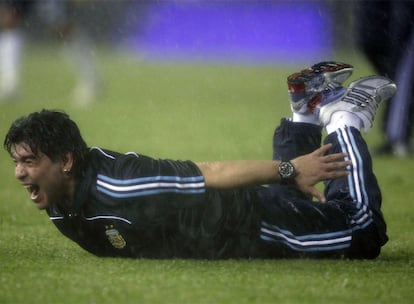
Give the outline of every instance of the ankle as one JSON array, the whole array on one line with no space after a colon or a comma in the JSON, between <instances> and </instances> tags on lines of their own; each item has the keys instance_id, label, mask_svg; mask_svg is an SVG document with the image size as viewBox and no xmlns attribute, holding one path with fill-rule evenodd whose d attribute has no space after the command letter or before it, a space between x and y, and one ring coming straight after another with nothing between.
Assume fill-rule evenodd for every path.
<instances>
[{"instance_id":1,"label":"ankle","mask_svg":"<svg viewBox=\"0 0 414 304\"><path fill-rule=\"evenodd\" d=\"M312 113L308 113L304 114L293 112L292 122L307 123L309 123L317 125L319 125L318 118L318 116Z\"/></svg>"},{"instance_id":2,"label":"ankle","mask_svg":"<svg viewBox=\"0 0 414 304\"><path fill-rule=\"evenodd\" d=\"M362 126L362 121L357 115L347 111L337 111L332 114L328 124L327 123L325 127L328 134L329 134L340 128L351 127L358 128L356 129L360 130Z\"/></svg>"}]
</instances>

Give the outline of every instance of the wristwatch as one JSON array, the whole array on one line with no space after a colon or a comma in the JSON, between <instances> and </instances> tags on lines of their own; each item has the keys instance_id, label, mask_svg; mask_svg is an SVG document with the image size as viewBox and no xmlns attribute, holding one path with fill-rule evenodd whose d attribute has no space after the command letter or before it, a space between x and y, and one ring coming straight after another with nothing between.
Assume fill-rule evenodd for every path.
<instances>
[{"instance_id":1,"label":"wristwatch","mask_svg":"<svg viewBox=\"0 0 414 304\"><path fill-rule=\"evenodd\" d=\"M283 161L279 164L278 169L278 171L281 178L283 182L292 182L294 179L296 175L296 171L293 165L290 161Z\"/></svg>"}]
</instances>

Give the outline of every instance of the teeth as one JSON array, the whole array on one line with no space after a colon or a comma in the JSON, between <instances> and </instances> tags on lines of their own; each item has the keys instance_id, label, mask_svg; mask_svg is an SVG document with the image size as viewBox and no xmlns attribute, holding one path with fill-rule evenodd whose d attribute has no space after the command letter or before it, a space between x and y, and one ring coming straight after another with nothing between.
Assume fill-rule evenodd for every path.
<instances>
[{"instance_id":1,"label":"teeth","mask_svg":"<svg viewBox=\"0 0 414 304\"><path fill-rule=\"evenodd\" d=\"M37 194L37 193L39 189L37 186L33 185L23 185L25 186L23 187L27 189L29 193L34 194L34 195Z\"/></svg>"},{"instance_id":2,"label":"teeth","mask_svg":"<svg viewBox=\"0 0 414 304\"><path fill-rule=\"evenodd\" d=\"M33 190L33 186L31 185L24 185L24 188L27 189L27 190L30 194Z\"/></svg>"}]
</instances>

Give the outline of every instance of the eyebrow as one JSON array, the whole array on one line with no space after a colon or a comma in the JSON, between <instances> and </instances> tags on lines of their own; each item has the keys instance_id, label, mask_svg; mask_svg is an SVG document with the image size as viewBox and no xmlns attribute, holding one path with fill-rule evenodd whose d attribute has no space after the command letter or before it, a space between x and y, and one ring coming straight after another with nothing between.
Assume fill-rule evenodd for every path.
<instances>
[{"instance_id":1,"label":"eyebrow","mask_svg":"<svg viewBox=\"0 0 414 304\"><path fill-rule=\"evenodd\" d=\"M21 161L23 162L27 160L34 160L38 158L33 155L28 155L26 156L16 157L12 157L13 161Z\"/></svg>"},{"instance_id":2,"label":"eyebrow","mask_svg":"<svg viewBox=\"0 0 414 304\"><path fill-rule=\"evenodd\" d=\"M31 159L35 159L39 157L34 154L35 153L30 152L26 154L20 155L22 154L16 154L16 151L13 152L11 156L12 156L13 160L15 160L19 159L25 161L23 160Z\"/></svg>"}]
</instances>

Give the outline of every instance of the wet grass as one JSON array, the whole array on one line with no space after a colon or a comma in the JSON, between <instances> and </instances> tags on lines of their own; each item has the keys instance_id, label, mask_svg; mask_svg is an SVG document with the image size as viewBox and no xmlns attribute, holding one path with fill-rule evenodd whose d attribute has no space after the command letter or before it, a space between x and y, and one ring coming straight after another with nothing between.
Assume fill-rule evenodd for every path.
<instances>
[{"instance_id":1,"label":"wet grass","mask_svg":"<svg viewBox=\"0 0 414 304\"><path fill-rule=\"evenodd\" d=\"M374 158L374 164L384 197L384 213L388 222L390 240L376 261L287 260L233 260L225 261L102 259L89 255L59 233L45 215L34 208L24 191L13 178L13 164L5 152L0 151L0 165L2 176L0 184L0 303L276 303L410 303L413 297L414 213L413 209L414 193L412 178L414 163L412 159L401 160L388 157ZM104 81L103 91L99 101L87 107L79 107L72 103L70 96L74 83L72 71L60 60L49 60L60 55L59 49L34 47L25 60L24 89L20 99L14 103L0 105L0 134L3 136L11 122L17 117L42 108L64 109L77 121L88 143L124 152L132 150L155 157L200 160L241 159L267 159L271 157L271 137L275 126L282 117L290 114L285 79L296 67L211 64L145 62L126 55L103 50L96 55ZM354 55L340 55L337 59L352 63L357 67L354 78L372 72L365 61ZM381 138L377 127L366 137L370 146L377 144Z\"/></svg>"}]
</instances>

